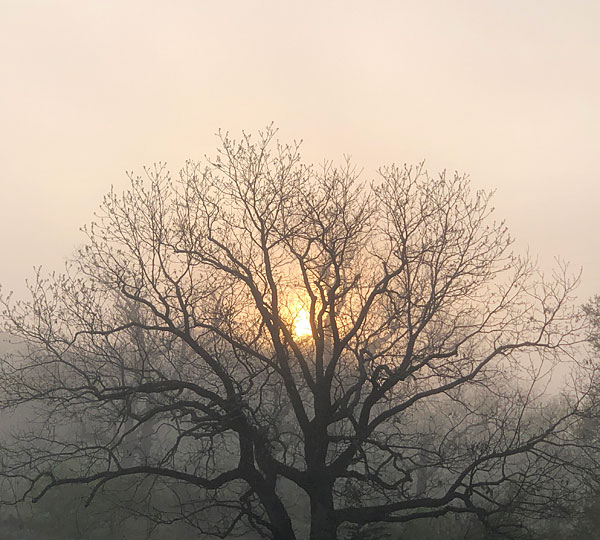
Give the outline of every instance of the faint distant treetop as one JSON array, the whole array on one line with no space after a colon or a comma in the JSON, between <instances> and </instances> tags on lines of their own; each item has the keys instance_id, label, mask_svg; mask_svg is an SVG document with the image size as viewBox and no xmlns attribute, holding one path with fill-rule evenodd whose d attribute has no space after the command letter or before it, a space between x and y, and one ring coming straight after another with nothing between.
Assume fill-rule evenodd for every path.
<instances>
[{"instance_id":1,"label":"faint distant treetop","mask_svg":"<svg viewBox=\"0 0 600 540\"><path fill-rule=\"evenodd\" d=\"M583 309L589 323L589 334L588 334L590 342L596 350L600 351L600 296L594 296L588 303L584 305Z\"/></svg>"}]
</instances>

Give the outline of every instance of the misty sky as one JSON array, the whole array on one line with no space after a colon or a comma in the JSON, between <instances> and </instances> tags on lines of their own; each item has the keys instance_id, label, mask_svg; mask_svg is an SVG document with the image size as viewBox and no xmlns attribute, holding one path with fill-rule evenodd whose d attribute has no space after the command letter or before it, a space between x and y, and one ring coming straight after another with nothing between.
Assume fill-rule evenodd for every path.
<instances>
[{"instance_id":1,"label":"misty sky","mask_svg":"<svg viewBox=\"0 0 600 540\"><path fill-rule=\"evenodd\" d=\"M480 1L259 1L0 0L0 284L19 295L34 265L57 270L83 238L78 228L88 222L112 183L119 189L127 186L126 170L140 171L143 165L165 160L175 172L188 158L199 159L215 151L217 129L255 131L274 120L283 140L304 139L303 154L307 161L338 160L348 153L370 179L379 165L425 161L431 173L443 168L470 173L476 188L496 188L496 216L505 218L520 250L530 249L547 268L557 255L584 269L580 300L600 291L600 3L596 0Z\"/></svg>"}]
</instances>

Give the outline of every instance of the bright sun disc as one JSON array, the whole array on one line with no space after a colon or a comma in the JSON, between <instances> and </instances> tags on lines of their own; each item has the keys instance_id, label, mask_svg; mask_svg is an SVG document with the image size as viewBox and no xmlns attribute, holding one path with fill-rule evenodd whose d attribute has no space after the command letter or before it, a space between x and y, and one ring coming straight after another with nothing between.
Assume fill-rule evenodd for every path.
<instances>
[{"instance_id":1,"label":"bright sun disc","mask_svg":"<svg viewBox=\"0 0 600 540\"><path fill-rule=\"evenodd\" d=\"M294 320L294 332L297 337L306 337L312 335L311 325L310 327L309 313L305 309L301 309L297 314Z\"/></svg>"}]
</instances>

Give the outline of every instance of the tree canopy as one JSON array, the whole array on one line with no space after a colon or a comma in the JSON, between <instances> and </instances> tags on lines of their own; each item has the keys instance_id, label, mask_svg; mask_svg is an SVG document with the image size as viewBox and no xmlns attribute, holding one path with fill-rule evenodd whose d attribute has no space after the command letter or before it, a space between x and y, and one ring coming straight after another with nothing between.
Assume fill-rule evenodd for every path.
<instances>
[{"instance_id":1,"label":"tree canopy","mask_svg":"<svg viewBox=\"0 0 600 540\"><path fill-rule=\"evenodd\" d=\"M309 166L302 162L297 144L279 144L271 128L254 137L245 134L238 142L222 134L220 151L204 164L188 162L176 178L161 163L145 170L145 177L133 177L126 193L109 192L87 233L87 241L60 275L37 275L28 301L3 300L6 330L21 338L22 350L2 360L3 408L25 407L32 422L2 448L2 474L17 483L20 497L42 498L48 491L72 484L88 486L87 502L93 504L96 494L122 484L147 502L146 514L158 523L186 522L206 534L227 537L249 529L276 540L334 540L344 528L454 514L472 514L489 527L517 526L526 516L564 512L581 494L577 479L585 472L573 458L573 450L585 445L576 428L586 389L549 400L545 395L552 369L580 338L579 323L569 298L577 281L563 264L548 280L530 258L514 255L505 223L493 220L489 193L472 189L466 175L428 175L423 165L382 167L373 182L362 181L352 164Z\"/></svg>"}]
</instances>

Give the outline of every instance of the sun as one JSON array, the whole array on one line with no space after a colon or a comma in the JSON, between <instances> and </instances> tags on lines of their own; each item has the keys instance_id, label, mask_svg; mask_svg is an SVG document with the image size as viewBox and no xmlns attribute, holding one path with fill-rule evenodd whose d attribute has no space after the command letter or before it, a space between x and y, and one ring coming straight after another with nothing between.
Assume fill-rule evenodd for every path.
<instances>
[{"instance_id":1,"label":"sun","mask_svg":"<svg viewBox=\"0 0 600 540\"><path fill-rule=\"evenodd\" d=\"M307 337L312 335L312 331L310 323L309 314L307 310L301 307L294 319L294 332L296 336L300 338Z\"/></svg>"}]
</instances>

